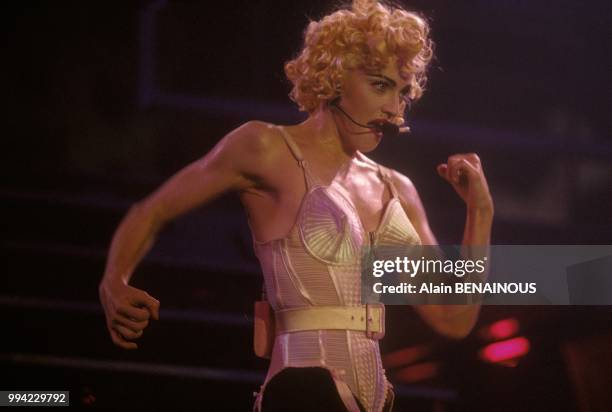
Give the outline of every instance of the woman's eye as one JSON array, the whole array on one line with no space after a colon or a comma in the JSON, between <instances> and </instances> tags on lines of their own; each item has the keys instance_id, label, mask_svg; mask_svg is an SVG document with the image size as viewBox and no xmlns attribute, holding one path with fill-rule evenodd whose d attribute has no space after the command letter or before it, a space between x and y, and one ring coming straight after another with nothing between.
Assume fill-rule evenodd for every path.
<instances>
[{"instance_id":1,"label":"woman's eye","mask_svg":"<svg viewBox=\"0 0 612 412\"><path fill-rule=\"evenodd\" d=\"M384 91L386 90L388 86L386 83L382 82L375 82L377 83L373 83L374 88L379 91Z\"/></svg>"}]
</instances>

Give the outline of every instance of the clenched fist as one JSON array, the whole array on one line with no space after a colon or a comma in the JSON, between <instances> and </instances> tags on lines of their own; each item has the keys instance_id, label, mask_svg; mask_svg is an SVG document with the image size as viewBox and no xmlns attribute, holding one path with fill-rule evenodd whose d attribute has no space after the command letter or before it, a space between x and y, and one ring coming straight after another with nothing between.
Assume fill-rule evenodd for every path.
<instances>
[{"instance_id":1,"label":"clenched fist","mask_svg":"<svg viewBox=\"0 0 612 412\"><path fill-rule=\"evenodd\" d=\"M455 190L464 201L469 209L492 210L493 203L479 157L474 153L456 154L449 157L447 163L439 164L437 167L438 174L452 185Z\"/></svg>"},{"instance_id":2,"label":"clenched fist","mask_svg":"<svg viewBox=\"0 0 612 412\"><path fill-rule=\"evenodd\" d=\"M100 300L103 306L106 318L106 324L114 344L125 349L137 349L138 345L132 341L137 339L142 336L144 328L148 326L150 317L159 321L159 310L160 302L144 291L130 286L119 281L114 282L104 278L99 287L99 294Z\"/></svg>"}]
</instances>

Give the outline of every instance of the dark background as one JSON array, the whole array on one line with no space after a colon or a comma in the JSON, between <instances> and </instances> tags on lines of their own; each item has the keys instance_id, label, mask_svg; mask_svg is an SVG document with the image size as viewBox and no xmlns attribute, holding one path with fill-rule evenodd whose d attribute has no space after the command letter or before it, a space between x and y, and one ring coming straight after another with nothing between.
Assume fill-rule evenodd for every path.
<instances>
[{"instance_id":1,"label":"dark background","mask_svg":"<svg viewBox=\"0 0 612 412\"><path fill-rule=\"evenodd\" d=\"M104 408L145 404L154 409L172 409L247 410L267 365L251 354L251 304L258 295L261 281L244 216L235 195L226 196L170 224L134 276L134 283L162 301L161 321L147 329L139 352L127 352L111 346L96 295L112 233L128 208L185 165L203 156L223 135L252 118L286 125L304 119L287 97L290 87L281 66L299 51L303 27L335 8L334 2L228 1L215 3L190 1L54 2L8 2L3 17L4 146L0 186L5 281L0 288L1 320L6 325L0 356L4 373L2 389L70 389L73 405ZM413 1L407 5L429 17L436 49L426 93L407 117L413 130L409 136L383 142L371 157L410 176L420 192L432 227L441 243L458 243L462 235L465 209L457 195L435 174L435 166L456 152L477 152L482 160L497 208L492 241L496 244L612 244L612 146L610 106L610 8L605 1L481 1ZM453 342L433 335L409 308L390 308L383 353L421 345L430 353L419 361L437 365L435 374L410 381L399 368L386 368L399 390L397 410L542 410L584 410L585 405L610 405L610 395L596 389L611 381L604 359L609 359L611 312L607 307L484 307L477 329L465 341ZM529 338L531 350L512 367L482 363L476 353L488 343L481 333L491 322L509 317L519 320L519 335Z\"/></svg>"}]
</instances>

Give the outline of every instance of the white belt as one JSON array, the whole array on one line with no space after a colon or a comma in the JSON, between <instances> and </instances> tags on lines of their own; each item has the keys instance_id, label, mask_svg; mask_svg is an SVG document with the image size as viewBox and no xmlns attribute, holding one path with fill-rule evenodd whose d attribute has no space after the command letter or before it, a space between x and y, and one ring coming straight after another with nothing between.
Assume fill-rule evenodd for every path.
<instances>
[{"instance_id":1,"label":"white belt","mask_svg":"<svg viewBox=\"0 0 612 412\"><path fill-rule=\"evenodd\" d=\"M364 331L368 337L378 340L384 336L385 332L385 312L384 305L380 304L368 304L364 306L314 306L281 310L275 312L275 322L276 334L309 330L347 330Z\"/></svg>"}]
</instances>

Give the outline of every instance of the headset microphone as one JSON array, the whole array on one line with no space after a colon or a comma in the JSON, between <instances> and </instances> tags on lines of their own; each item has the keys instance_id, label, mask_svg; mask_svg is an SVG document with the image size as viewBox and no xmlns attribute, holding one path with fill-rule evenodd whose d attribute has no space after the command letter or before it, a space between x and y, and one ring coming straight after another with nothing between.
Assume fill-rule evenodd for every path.
<instances>
[{"instance_id":1,"label":"headset microphone","mask_svg":"<svg viewBox=\"0 0 612 412\"><path fill-rule=\"evenodd\" d=\"M391 137L395 137L402 133L407 133L411 130L408 126L400 127L390 122L383 120L372 121L365 125L361 124L357 122L347 113L342 109L338 103L339 96L330 102L330 105L336 108L347 117L350 121L359 126L364 128L373 129L382 133L385 138Z\"/></svg>"}]
</instances>

